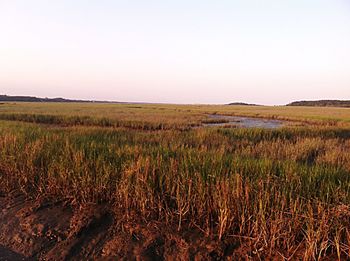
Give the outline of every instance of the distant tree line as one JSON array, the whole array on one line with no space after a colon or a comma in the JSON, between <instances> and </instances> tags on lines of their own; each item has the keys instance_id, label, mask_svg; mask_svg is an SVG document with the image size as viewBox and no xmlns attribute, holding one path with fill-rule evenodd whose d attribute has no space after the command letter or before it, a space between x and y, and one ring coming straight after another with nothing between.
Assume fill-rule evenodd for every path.
<instances>
[{"instance_id":1,"label":"distant tree line","mask_svg":"<svg viewBox=\"0 0 350 261\"><path fill-rule=\"evenodd\" d=\"M104 101L84 100L76 100L60 98L42 98L30 96L16 96L0 95L0 102L65 102L70 103L68 102L90 103L94 102L99 103L107 103L110 101Z\"/></svg>"},{"instance_id":2,"label":"distant tree line","mask_svg":"<svg viewBox=\"0 0 350 261\"><path fill-rule=\"evenodd\" d=\"M61 98L42 98L31 96L16 96L0 95L0 102L68 102L76 102L93 103L91 102L100 103L120 103L118 102L105 101L83 100L77 100ZM288 104L285 106L308 106L331 107L350 107L350 100L317 100L313 101L296 101ZM235 102L227 104L229 105L250 106L260 106L260 105L241 102Z\"/></svg>"},{"instance_id":3,"label":"distant tree line","mask_svg":"<svg viewBox=\"0 0 350 261\"><path fill-rule=\"evenodd\" d=\"M241 102L234 102L232 103L227 104L229 105L244 106L261 106L256 104L252 104Z\"/></svg>"},{"instance_id":4,"label":"distant tree line","mask_svg":"<svg viewBox=\"0 0 350 261\"><path fill-rule=\"evenodd\" d=\"M318 100L314 101L297 101L287 104L287 106L310 106L329 107L350 107L350 100Z\"/></svg>"}]
</instances>

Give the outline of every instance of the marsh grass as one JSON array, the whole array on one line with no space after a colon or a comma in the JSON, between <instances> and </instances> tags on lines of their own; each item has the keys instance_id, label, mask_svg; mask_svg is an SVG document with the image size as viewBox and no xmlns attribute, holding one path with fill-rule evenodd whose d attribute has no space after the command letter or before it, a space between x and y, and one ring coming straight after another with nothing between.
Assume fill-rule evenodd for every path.
<instances>
[{"instance_id":1,"label":"marsh grass","mask_svg":"<svg viewBox=\"0 0 350 261\"><path fill-rule=\"evenodd\" d=\"M117 125L114 117L105 119L113 124L101 124L99 118L68 115L43 116L6 113L5 121L0 121L0 179L3 193L17 188L29 196L42 196L62 199L73 204L92 202L107 202L125 213L125 219L137 212L145 220L156 220L181 231L193 228L201 230L206 235L214 235L220 240L232 238L249 247L254 255L263 259L277 254L282 258L303 257L306 261L332 255L341 258L349 258L350 252L350 131L349 127L321 126L294 127L271 130L257 129L187 128L180 116L171 121L172 112L167 115L166 108L162 115L169 116L167 128L143 128L138 126L158 124L159 119L142 122L138 125L128 125L124 119ZM200 117L190 114L186 120L191 119L195 123ZM82 117L77 123L75 117ZM141 108L130 108L137 111ZM89 122L96 120L97 124Z\"/></svg>"}]
</instances>

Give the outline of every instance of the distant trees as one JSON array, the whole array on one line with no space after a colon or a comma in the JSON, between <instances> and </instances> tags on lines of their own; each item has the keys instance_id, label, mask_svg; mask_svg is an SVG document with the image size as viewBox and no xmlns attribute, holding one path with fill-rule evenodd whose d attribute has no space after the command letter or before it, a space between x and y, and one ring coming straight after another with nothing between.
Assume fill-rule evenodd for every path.
<instances>
[{"instance_id":1,"label":"distant trees","mask_svg":"<svg viewBox=\"0 0 350 261\"><path fill-rule=\"evenodd\" d=\"M287 104L287 106L310 106L329 107L350 107L350 100L318 100L314 101L297 101Z\"/></svg>"},{"instance_id":2,"label":"distant trees","mask_svg":"<svg viewBox=\"0 0 350 261\"><path fill-rule=\"evenodd\" d=\"M232 102L234 103L230 103L227 105L231 105L244 106L260 106L256 104L252 104L241 102Z\"/></svg>"},{"instance_id":3,"label":"distant trees","mask_svg":"<svg viewBox=\"0 0 350 261\"><path fill-rule=\"evenodd\" d=\"M73 100L61 98L41 98L29 96L16 96L0 95L0 102L100 102L107 103L110 101L99 101L81 100Z\"/></svg>"}]
</instances>

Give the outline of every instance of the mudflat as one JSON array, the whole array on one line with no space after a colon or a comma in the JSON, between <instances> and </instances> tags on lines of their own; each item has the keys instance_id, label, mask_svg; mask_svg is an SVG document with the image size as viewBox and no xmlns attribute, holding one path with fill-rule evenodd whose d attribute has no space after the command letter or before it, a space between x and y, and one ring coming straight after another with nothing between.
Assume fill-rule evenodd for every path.
<instances>
[{"instance_id":1,"label":"mudflat","mask_svg":"<svg viewBox=\"0 0 350 261\"><path fill-rule=\"evenodd\" d=\"M15 261L26 260L27 258L22 255L15 252L11 250L0 245L0 261Z\"/></svg>"},{"instance_id":2,"label":"mudflat","mask_svg":"<svg viewBox=\"0 0 350 261\"><path fill-rule=\"evenodd\" d=\"M237 116L215 115L213 114L208 116L209 119L220 120L222 120L226 122L211 123L207 123L203 125L206 126L217 126L217 127L230 125L243 128L255 128L274 129L282 127L287 124L287 121L276 120L263 118L243 117Z\"/></svg>"},{"instance_id":3,"label":"mudflat","mask_svg":"<svg viewBox=\"0 0 350 261\"><path fill-rule=\"evenodd\" d=\"M175 226L166 225L159 222L144 222L134 213L127 214L114 211L112 207L105 204L89 204L77 206L67 205L62 202L58 202L41 199L29 199L18 193L11 193L7 196L0 199L0 260L81 260L85 259L103 260L107 258L129 260L135 259L146 260L164 260L175 257L182 260L188 260L196 258L200 260L206 260L214 258L222 258L226 256L239 257L253 250L247 245L242 245L235 239L218 242L214 237L201 237L201 231L194 229L190 231L178 231Z\"/></svg>"}]
</instances>

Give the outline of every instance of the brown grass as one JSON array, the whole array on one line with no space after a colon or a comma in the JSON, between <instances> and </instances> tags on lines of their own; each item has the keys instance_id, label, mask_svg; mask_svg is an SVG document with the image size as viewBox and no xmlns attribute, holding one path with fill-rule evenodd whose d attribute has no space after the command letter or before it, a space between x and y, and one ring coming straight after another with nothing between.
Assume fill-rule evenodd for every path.
<instances>
[{"instance_id":1,"label":"brown grass","mask_svg":"<svg viewBox=\"0 0 350 261\"><path fill-rule=\"evenodd\" d=\"M249 255L261 259L272 257L276 254L287 259L302 257L305 261L328 257L349 258L350 233L349 228L350 204L350 129L344 126L322 126L292 127L274 130L251 129L187 128L182 112L174 118L172 108L183 111L185 106L146 105L149 110L162 111L162 117L167 118L168 128L134 128L125 124L125 119L133 118L132 114L122 120L118 118L120 125L95 126L67 123L67 118L77 115L55 114L63 120L52 125L41 125L26 123L0 121L0 179L3 192L19 189L29 196L44 196L48 198L61 199L74 205L92 202L98 203L105 202L112 205L116 211L125 213L125 223L136 213L147 222L158 221L166 227L175 227L180 233L197 228L205 236L216 237L220 242L231 238L250 249ZM188 116L192 124L202 119L195 106L189 106ZM152 118L151 112L145 111L137 115L150 114L145 119L144 125L162 123L162 118ZM115 118L104 115L110 121L115 123ZM17 114L17 112L3 112L3 115Z\"/></svg>"}]
</instances>

